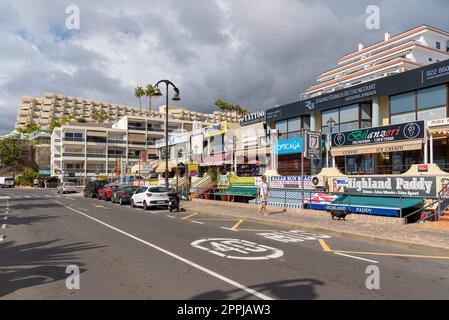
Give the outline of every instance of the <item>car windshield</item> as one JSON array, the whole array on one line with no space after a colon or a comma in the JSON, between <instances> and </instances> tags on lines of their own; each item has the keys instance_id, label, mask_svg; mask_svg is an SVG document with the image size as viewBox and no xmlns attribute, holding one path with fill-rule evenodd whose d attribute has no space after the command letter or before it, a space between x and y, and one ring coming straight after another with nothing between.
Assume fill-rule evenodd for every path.
<instances>
[{"instance_id":1,"label":"car windshield","mask_svg":"<svg viewBox=\"0 0 449 320\"><path fill-rule=\"evenodd\" d=\"M65 184L67 185L65 186L75 186L75 183L71 182L69 182Z\"/></svg>"},{"instance_id":2,"label":"car windshield","mask_svg":"<svg viewBox=\"0 0 449 320\"><path fill-rule=\"evenodd\" d=\"M168 189L164 187L152 187L147 191L155 193L164 193L169 192L169 189Z\"/></svg>"},{"instance_id":3,"label":"car windshield","mask_svg":"<svg viewBox=\"0 0 449 320\"><path fill-rule=\"evenodd\" d=\"M126 186L128 187L124 187L124 190L129 192L133 192L137 190L139 188L135 186Z\"/></svg>"}]
</instances>

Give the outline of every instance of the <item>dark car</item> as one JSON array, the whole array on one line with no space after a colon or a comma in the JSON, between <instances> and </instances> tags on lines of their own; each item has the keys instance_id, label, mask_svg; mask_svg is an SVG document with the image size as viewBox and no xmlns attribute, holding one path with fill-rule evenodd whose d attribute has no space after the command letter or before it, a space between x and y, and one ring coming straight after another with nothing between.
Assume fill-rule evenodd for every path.
<instances>
[{"instance_id":1,"label":"dark car","mask_svg":"<svg viewBox=\"0 0 449 320\"><path fill-rule=\"evenodd\" d=\"M122 205L126 203L130 203L130 200L135 191L140 187L138 186L122 186L118 188L113 192L113 194L111 200L112 203L118 203Z\"/></svg>"},{"instance_id":2,"label":"dark car","mask_svg":"<svg viewBox=\"0 0 449 320\"><path fill-rule=\"evenodd\" d=\"M86 185L83 192L84 197L89 197L93 198L97 196L97 191L109 182L105 180L99 180L97 181L89 181Z\"/></svg>"}]
</instances>

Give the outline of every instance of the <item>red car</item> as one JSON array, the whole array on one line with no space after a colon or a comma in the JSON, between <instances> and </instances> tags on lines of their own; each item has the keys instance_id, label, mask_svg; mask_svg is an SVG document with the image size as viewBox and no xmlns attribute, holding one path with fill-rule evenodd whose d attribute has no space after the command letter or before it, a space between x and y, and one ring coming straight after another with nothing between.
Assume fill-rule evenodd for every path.
<instances>
[{"instance_id":1,"label":"red car","mask_svg":"<svg viewBox=\"0 0 449 320\"><path fill-rule=\"evenodd\" d=\"M98 199L107 200L105 201L111 200L113 193L120 185L112 183L105 185L103 188L99 189L97 195Z\"/></svg>"}]
</instances>

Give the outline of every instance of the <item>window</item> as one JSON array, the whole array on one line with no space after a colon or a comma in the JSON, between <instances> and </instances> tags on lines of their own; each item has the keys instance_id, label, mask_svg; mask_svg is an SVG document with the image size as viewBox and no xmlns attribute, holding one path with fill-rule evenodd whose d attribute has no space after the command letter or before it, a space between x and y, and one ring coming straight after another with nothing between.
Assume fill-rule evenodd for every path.
<instances>
[{"instance_id":1,"label":"window","mask_svg":"<svg viewBox=\"0 0 449 320\"><path fill-rule=\"evenodd\" d=\"M390 97L390 112L391 124L402 123L419 120L429 120L441 118L445 118L447 113L447 90L446 85L441 85L439 86L433 87Z\"/></svg>"},{"instance_id":2,"label":"window","mask_svg":"<svg viewBox=\"0 0 449 320\"><path fill-rule=\"evenodd\" d=\"M322 112L322 133L330 133L329 123L328 123L331 118L335 121L334 126L332 132L346 131L350 131L356 129L370 127L372 123L371 120L371 103L363 103L359 104L355 104L339 108L328 110Z\"/></svg>"},{"instance_id":3,"label":"window","mask_svg":"<svg viewBox=\"0 0 449 320\"><path fill-rule=\"evenodd\" d=\"M436 47L437 49L441 49L441 43L440 42L436 42Z\"/></svg>"},{"instance_id":4,"label":"window","mask_svg":"<svg viewBox=\"0 0 449 320\"><path fill-rule=\"evenodd\" d=\"M274 124L279 133L279 140L295 139L301 137L301 130L303 127L307 130L310 126L310 117L297 117L289 119L278 121Z\"/></svg>"}]
</instances>

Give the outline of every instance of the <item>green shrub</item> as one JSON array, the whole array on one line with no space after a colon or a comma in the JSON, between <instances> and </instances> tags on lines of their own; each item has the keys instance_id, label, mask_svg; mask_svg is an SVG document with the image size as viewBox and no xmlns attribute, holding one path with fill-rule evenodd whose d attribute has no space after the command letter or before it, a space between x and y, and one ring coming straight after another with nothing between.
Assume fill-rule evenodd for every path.
<instances>
[{"instance_id":1,"label":"green shrub","mask_svg":"<svg viewBox=\"0 0 449 320\"><path fill-rule=\"evenodd\" d=\"M33 181L36 179L39 179L39 174L32 169L29 168L29 169L24 170L21 174L17 176L17 179L20 184L20 185L31 186L33 185Z\"/></svg>"}]
</instances>

